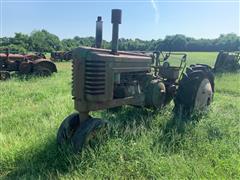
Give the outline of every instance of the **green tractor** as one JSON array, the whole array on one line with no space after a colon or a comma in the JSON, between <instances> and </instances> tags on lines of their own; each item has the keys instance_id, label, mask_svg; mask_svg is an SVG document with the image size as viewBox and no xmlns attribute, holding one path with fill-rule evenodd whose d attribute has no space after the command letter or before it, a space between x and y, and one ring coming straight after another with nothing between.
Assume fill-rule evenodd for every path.
<instances>
[{"instance_id":1,"label":"green tractor","mask_svg":"<svg viewBox=\"0 0 240 180\"><path fill-rule=\"evenodd\" d=\"M71 143L77 152L81 150L85 144L97 137L98 132L107 126L107 121L90 116L90 112L93 111L108 109L129 105L140 108L150 108L157 111L173 100L175 104L174 112L188 116L195 111L203 111L207 109L212 102L214 91L214 76L210 66L202 64L193 65L186 67L187 54L182 53L166 53L159 51L154 52L150 55L139 53L134 53L122 51L118 51L118 30L121 23L121 10L117 9L112 9L112 16L113 31L112 38L112 46L111 50L105 49L101 49L102 31L102 21L97 21L96 43L96 47L79 47L72 51L73 62L72 89L72 94L76 112L65 118L59 128L57 135L57 141L60 146L66 143ZM172 56L179 57L178 65L170 65Z\"/></svg>"}]
</instances>

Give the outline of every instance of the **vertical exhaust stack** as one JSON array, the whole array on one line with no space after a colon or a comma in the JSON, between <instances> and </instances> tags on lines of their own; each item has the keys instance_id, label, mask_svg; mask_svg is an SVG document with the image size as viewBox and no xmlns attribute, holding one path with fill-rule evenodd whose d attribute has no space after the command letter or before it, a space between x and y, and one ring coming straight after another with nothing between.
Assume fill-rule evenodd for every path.
<instances>
[{"instance_id":1,"label":"vertical exhaust stack","mask_svg":"<svg viewBox=\"0 0 240 180\"><path fill-rule=\"evenodd\" d=\"M96 32L95 43L95 47L97 48L101 48L102 42L102 38L103 24L102 17L100 16L97 17L96 26Z\"/></svg>"},{"instance_id":2,"label":"vertical exhaust stack","mask_svg":"<svg viewBox=\"0 0 240 180\"><path fill-rule=\"evenodd\" d=\"M111 53L114 54L119 54L117 53L118 51L118 44L119 28L119 24L121 24L121 17L122 13L121 9L112 9L112 12L111 21L113 25L112 32L112 45L111 49L112 49Z\"/></svg>"}]
</instances>

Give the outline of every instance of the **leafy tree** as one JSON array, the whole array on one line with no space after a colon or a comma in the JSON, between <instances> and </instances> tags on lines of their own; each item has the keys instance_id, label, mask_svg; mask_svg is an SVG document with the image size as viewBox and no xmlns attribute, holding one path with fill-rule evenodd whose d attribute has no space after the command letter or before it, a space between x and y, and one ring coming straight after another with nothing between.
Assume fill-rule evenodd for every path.
<instances>
[{"instance_id":1,"label":"leafy tree","mask_svg":"<svg viewBox=\"0 0 240 180\"><path fill-rule=\"evenodd\" d=\"M74 48L78 46L77 40L76 42L74 39L64 39L61 41L62 45L62 50L67 51L72 50Z\"/></svg>"},{"instance_id":2,"label":"leafy tree","mask_svg":"<svg viewBox=\"0 0 240 180\"><path fill-rule=\"evenodd\" d=\"M49 52L61 50L61 42L57 36L46 31L47 30L42 30L40 31L35 31L31 33L29 44L30 44L30 48L29 49L34 51L41 52Z\"/></svg>"},{"instance_id":3,"label":"leafy tree","mask_svg":"<svg viewBox=\"0 0 240 180\"><path fill-rule=\"evenodd\" d=\"M167 36L163 39L153 40L129 39L121 38L119 40L119 50L134 51L153 51L157 50L170 51L218 51L222 50L229 51L235 51L240 50L240 37L235 34L231 33L229 34L221 35L215 39L197 39L178 34L171 36ZM95 37L82 37L76 36L71 39L64 39L60 41L56 35L52 34L45 30L41 30L39 31L33 31L30 36L25 34L19 33L15 33L15 37L4 37L0 38L1 47L10 47L18 50L22 52L32 51L43 52L49 52L62 50L67 51L71 50L79 46L94 46L95 42ZM102 44L102 48L111 48L111 42L103 40Z\"/></svg>"},{"instance_id":4,"label":"leafy tree","mask_svg":"<svg viewBox=\"0 0 240 180\"><path fill-rule=\"evenodd\" d=\"M15 33L15 36L13 40L14 43L12 44L18 45L26 49L30 48L29 47L29 36L25 34L19 33Z\"/></svg>"}]
</instances>

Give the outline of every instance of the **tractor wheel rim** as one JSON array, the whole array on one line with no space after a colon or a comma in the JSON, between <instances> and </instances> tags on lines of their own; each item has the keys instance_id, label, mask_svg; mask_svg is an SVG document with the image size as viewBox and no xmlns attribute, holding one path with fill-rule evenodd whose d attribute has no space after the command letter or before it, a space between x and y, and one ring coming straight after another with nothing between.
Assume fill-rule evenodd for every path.
<instances>
[{"instance_id":1,"label":"tractor wheel rim","mask_svg":"<svg viewBox=\"0 0 240 180\"><path fill-rule=\"evenodd\" d=\"M203 81L201 82L197 91L196 97L195 99L194 110L206 110L207 108L210 104L212 100L213 93L210 81L207 79L203 79Z\"/></svg>"}]
</instances>

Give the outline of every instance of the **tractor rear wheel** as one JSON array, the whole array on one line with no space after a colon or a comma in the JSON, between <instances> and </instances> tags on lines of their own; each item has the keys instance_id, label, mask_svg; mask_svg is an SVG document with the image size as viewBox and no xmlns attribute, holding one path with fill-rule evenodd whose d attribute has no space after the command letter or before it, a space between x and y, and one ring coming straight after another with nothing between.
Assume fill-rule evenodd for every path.
<instances>
[{"instance_id":1,"label":"tractor rear wheel","mask_svg":"<svg viewBox=\"0 0 240 180\"><path fill-rule=\"evenodd\" d=\"M45 77L47 77L51 75L52 73L48 68L40 67L39 67L35 70L34 74L38 76Z\"/></svg>"},{"instance_id":2,"label":"tractor rear wheel","mask_svg":"<svg viewBox=\"0 0 240 180\"><path fill-rule=\"evenodd\" d=\"M0 80L6 80L10 79L10 72L6 71L0 71Z\"/></svg>"},{"instance_id":3,"label":"tractor rear wheel","mask_svg":"<svg viewBox=\"0 0 240 180\"><path fill-rule=\"evenodd\" d=\"M28 62L22 62L19 66L19 72L22 74L30 74L32 71L32 64Z\"/></svg>"},{"instance_id":4,"label":"tractor rear wheel","mask_svg":"<svg viewBox=\"0 0 240 180\"><path fill-rule=\"evenodd\" d=\"M183 76L179 83L178 91L174 100L175 104L175 108L174 109L176 113L179 113L186 116L190 116L192 112L198 112L205 111L208 107L212 101L214 92L214 77L212 73L211 69L209 66L201 65L191 65L191 68L187 68L186 72Z\"/></svg>"}]
</instances>

